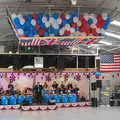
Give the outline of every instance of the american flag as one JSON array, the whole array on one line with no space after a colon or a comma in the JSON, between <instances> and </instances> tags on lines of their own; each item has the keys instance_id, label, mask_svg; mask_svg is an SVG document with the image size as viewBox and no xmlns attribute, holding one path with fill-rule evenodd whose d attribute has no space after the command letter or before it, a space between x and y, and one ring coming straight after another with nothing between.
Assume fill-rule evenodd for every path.
<instances>
[{"instance_id":1,"label":"american flag","mask_svg":"<svg viewBox=\"0 0 120 120\"><path fill-rule=\"evenodd\" d=\"M103 72L120 72L120 54L104 54L100 55L100 71Z\"/></svg>"}]
</instances>

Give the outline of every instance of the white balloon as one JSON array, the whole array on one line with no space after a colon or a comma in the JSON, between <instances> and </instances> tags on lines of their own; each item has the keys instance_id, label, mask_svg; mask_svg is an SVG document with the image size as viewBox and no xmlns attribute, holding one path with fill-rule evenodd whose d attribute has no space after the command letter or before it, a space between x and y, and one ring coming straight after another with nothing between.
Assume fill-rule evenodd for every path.
<instances>
[{"instance_id":1,"label":"white balloon","mask_svg":"<svg viewBox=\"0 0 120 120\"><path fill-rule=\"evenodd\" d=\"M107 13L103 13L102 16L105 21L108 17L108 14Z\"/></svg>"},{"instance_id":2,"label":"white balloon","mask_svg":"<svg viewBox=\"0 0 120 120\"><path fill-rule=\"evenodd\" d=\"M65 27L66 30L70 30L70 28L71 28L69 24L66 24Z\"/></svg>"},{"instance_id":3,"label":"white balloon","mask_svg":"<svg viewBox=\"0 0 120 120\"><path fill-rule=\"evenodd\" d=\"M50 27L50 23L48 22L45 23L45 24L47 28Z\"/></svg>"},{"instance_id":4,"label":"white balloon","mask_svg":"<svg viewBox=\"0 0 120 120\"><path fill-rule=\"evenodd\" d=\"M74 17L73 20L74 23L77 23L78 21L78 17Z\"/></svg>"},{"instance_id":5,"label":"white balloon","mask_svg":"<svg viewBox=\"0 0 120 120\"><path fill-rule=\"evenodd\" d=\"M36 24L36 20L31 20L31 23L34 27Z\"/></svg>"},{"instance_id":6,"label":"white balloon","mask_svg":"<svg viewBox=\"0 0 120 120\"><path fill-rule=\"evenodd\" d=\"M56 23L55 22L52 26L54 27L52 28L59 29L59 25Z\"/></svg>"},{"instance_id":7,"label":"white balloon","mask_svg":"<svg viewBox=\"0 0 120 120\"><path fill-rule=\"evenodd\" d=\"M50 34L50 36L56 36L54 34Z\"/></svg>"},{"instance_id":8,"label":"white balloon","mask_svg":"<svg viewBox=\"0 0 120 120\"><path fill-rule=\"evenodd\" d=\"M64 30L62 29L60 29L59 33L61 36L64 35Z\"/></svg>"},{"instance_id":9,"label":"white balloon","mask_svg":"<svg viewBox=\"0 0 120 120\"><path fill-rule=\"evenodd\" d=\"M80 20L78 20L77 25L80 27L82 24Z\"/></svg>"},{"instance_id":10,"label":"white balloon","mask_svg":"<svg viewBox=\"0 0 120 120\"><path fill-rule=\"evenodd\" d=\"M14 12L11 16L12 19L15 19L17 16Z\"/></svg>"},{"instance_id":11,"label":"white balloon","mask_svg":"<svg viewBox=\"0 0 120 120\"><path fill-rule=\"evenodd\" d=\"M24 17L20 14L18 15L17 15L19 19L23 18Z\"/></svg>"},{"instance_id":12,"label":"white balloon","mask_svg":"<svg viewBox=\"0 0 120 120\"><path fill-rule=\"evenodd\" d=\"M57 24L61 25L60 24L62 23L62 19L60 18L57 19Z\"/></svg>"},{"instance_id":13,"label":"white balloon","mask_svg":"<svg viewBox=\"0 0 120 120\"><path fill-rule=\"evenodd\" d=\"M42 22L45 23L47 22L47 17L43 16L42 18Z\"/></svg>"},{"instance_id":14,"label":"white balloon","mask_svg":"<svg viewBox=\"0 0 120 120\"><path fill-rule=\"evenodd\" d=\"M102 28L100 32L101 34L105 34L105 30Z\"/></svg>"},{"instance_id":15,"label":"white balloon","mask_svg":"<svg viewBox=\"0 0 120 120\"><path fill-rule=\"evenodd\" d=\"M68 14L67 13L65 17L67 20L70 19L70 15Z\"/></svg>"},{"instance_id":16,"label":"white balloon","mask_svg":"<svg viewBox=\"0 0 120 120\"><path fill-rule=\"evenodd\" d=\"M101 29L99 28L97 28L96 31L97 33L101 33Z\"/></svg>"},{"instance_id":17,"label":"white balloon","mask_svg":"<svg viewBox=\"0 0 120 120\"><path fill-rule=\"evenodd\" d=\"M93 23L96 24L97 24L97 20L96 16L94 17L93 18Z\"/></svg>"},{"instance_id":18,"label":"white balloon","mask_svg":"<svg viewBox=\"0 0 120 120\"><path fill-rule=\"evenodd\" d=\"M85 20L88 21L89 17L89 16L86 12L84 15Z\"/></svg>"},{"instance_id":19,"label":"white balloon","mask_svg":"<svg viewBox=\"0 0 120 120\"><path fill-rule=\"evenodd\" d=\"M50 24L53 25L55 21L56 20L52 17L50 17Z\"/></svg>"},{"instance_id":20,"label":"white balloon","mask_svg":"<svg viewBox=\"0 0 120 120\"><path fill-rule=\"evenodd\" d=\"M20 20L20 24L22 25L26 22L25 21L22 17Z\"/></svg>"},{"instance_id":21,"label":"white balloon","mask_svg":"<svg viewBox=\"0 0 120 120\"><path fill-rule=\"evenodd\" d=\"M17 30L19 35L23 35L24 33L23 29L19 29Z\"/></svg>"},{"instance_id":22,"label":"white balloon","mask_svg":"<svg viewBox=\"0 0 120 120\"><path fill-rule=\"evenodd\" d=\"M81 36L86 36L86 33L85 32L81 32Z\"/></svg>"},{"instance_id":23,"label":"white balloon","mask_svg":"<svg viewBox=\"0 0 120 120\"><path fill-rule=\"evenodd\" d=\"M72 34L75 33L75 29L71 27L70 30L70 31Z\"/></svg>"},{"instance_id":24,"label":"white balloon","mask_svg":"<svg viewBox=\"0 0 120 120\"><path fill-rule=\"evenodd\" d=\"M95 24L91 24L90 27L92 28L96 28L96 25Z\"/></svg>"}]
</instances>

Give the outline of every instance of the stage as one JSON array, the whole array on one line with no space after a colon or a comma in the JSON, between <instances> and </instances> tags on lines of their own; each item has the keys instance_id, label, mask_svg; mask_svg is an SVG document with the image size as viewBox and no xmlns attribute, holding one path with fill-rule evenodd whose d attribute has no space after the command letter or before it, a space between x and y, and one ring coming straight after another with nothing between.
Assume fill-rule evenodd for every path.
<instances>
[{"instance_id":1,"label":"stage","mask_svg":"<svg viewBox=\"0 0 120 120\"><path fill-rule=\"evenodd\" d=\"M15 110L30 111L34 111L41 110L39 111L51 110L55 110L61 108L72 108L79 107L77 108L84 107L90 107L91 105L91 103L89 102L79 102L75 103L61 103L54 105L30 105L26 106L14 105L0 105L0 110Z\"/></svg>"},{"instance_id":2,"label":"stage","mask_svg":"<svg viewBox=\"0 0 120 120\"><path fill-rule=\"evenodd\" d=\"M104 106L104 107L93 108L89 107L73 108L61 108L56 110L46 111L28 111L12 110L0 110L0 120L119 120L120 108L120 107L108 107Z\"/></svg>"}]
</instances>

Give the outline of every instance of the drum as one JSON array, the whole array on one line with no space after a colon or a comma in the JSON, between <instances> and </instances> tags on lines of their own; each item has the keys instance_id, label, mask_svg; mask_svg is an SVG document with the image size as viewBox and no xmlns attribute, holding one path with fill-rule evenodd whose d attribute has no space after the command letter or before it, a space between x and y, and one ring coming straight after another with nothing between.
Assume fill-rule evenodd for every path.
<instances>
[{"instance_id":1,"label":"drum","mask_svg":"<svg viewBox=\"0 0 120 120\"><path fill-rule=\"evenodd\" d=\"M75 94L70 94L68 95L69 101L70 103L74 103L77 102L77 95Z\"/></svg>"},{"instance_id":2,"label":"drum","mask_svg":"<svg viewBox=\"0 0 120 120\"><path fill-rule=\"evenodd\" d=\"M43 102L47 104L48 104L50 97L48 94L44 94L43 98Z\"/></svg>"},{"instance_id":3,"label":"drum","mask_svg":"<svg viewBox=\"0 0 120 120\"><path fill-rule=\"evenodd\" d=\"M6 96L2 96L1 99L1 105L8 105L8 97Z\"/></svg>"},{"instance_id":4,"label":"drum","mask_svg":"<svg viewBox=\"0 0 120 120\"><path fill-rule=\"evenodd\" d=\"M9 97L9 105L16 105L16 96L13 95Z\"/></svg>"},{"instance_id":5,"label":"drum","mask_svg":"<svg viewBox=\"0 0 120 120\"><path fill-rule=\"evenodd\" d=\"M25 96L25 102L28 104L32 104L32 98L34 97L30 96Z\"/></svg>"},{"instance_id":6,"label":"drum","mask_svg":"<svg viewBox=\"0 0 120 120\"><path fill-rule=\"evenodd\" d=\"M55 96L54 94L54 99L56 103L60 103L60 96L56 94Z\"/></svg>"},{"instance_id":7,"label":"drum","mask_svg":"<svg viewBox=\"0 0 120 120\"><path fill-rule=\"evenodd\" d=\"M68 95L64 94L60 97L62 98L62 103L67 103L68 101Z\"/></svg>"},{"instance_id":8,"label":"drum","mask_svg":"<svg viewBox=\"0 0 120 120\"><path fill-rule=\"evenodd\" d=\"M24 98L24 96L18 96L17 99L17 104L23 104Z\"/></svg>"}]
</instances>

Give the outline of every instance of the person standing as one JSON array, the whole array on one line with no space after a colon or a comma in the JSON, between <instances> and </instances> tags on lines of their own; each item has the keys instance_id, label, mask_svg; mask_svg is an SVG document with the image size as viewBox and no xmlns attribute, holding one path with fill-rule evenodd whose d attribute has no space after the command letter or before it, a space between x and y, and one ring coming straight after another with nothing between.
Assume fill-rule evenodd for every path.
<instances>
[{"instance_id":1,"label":"person standing","mask_svg":"<svg viewBox=\"0 0 120 120\"><path fill-rule=\"evenodd\" d=\"M36 103L39 103L37 104L42 103L42 92L43 88L42 83L41 85L38 81L37 84L33 87L33 91L35 96L34 95Z\"/></svg>"}]
</instances>

